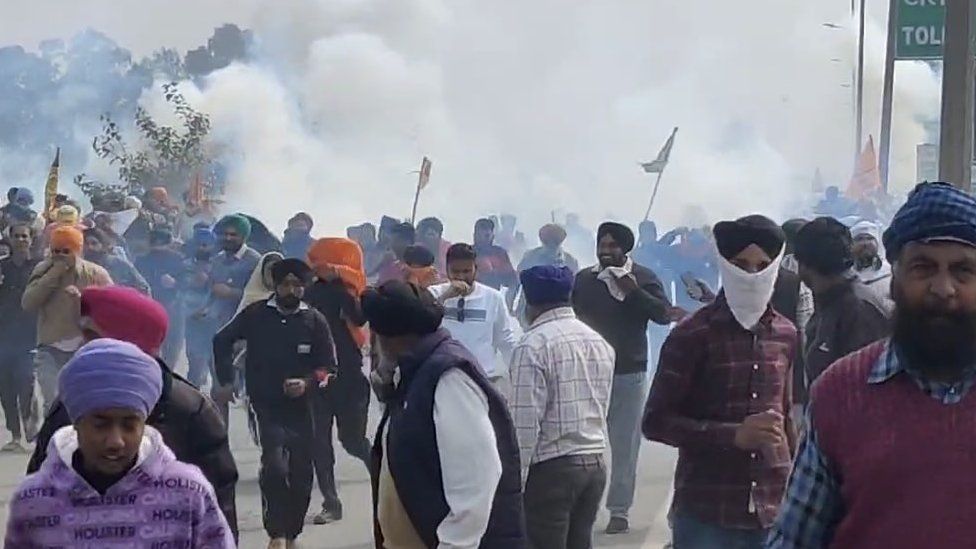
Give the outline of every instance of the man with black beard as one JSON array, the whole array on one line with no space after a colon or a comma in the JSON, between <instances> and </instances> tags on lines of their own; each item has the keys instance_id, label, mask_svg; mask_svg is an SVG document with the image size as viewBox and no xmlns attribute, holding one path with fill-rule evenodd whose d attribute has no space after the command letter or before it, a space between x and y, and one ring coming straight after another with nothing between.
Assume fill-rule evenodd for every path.
<instances>
[{"instance_id":1,"label":"man with black beard","mask_svg":"<svg viewBox=\"0 0 976 549\"><path fill-rule=\"evenodd\" d=\"M888 260L893 264L892 293L895 303L895 324L892 338L868 346L828 367L812 388L808 414L809 431L799 451L782 510L767 544L771 548L845 547L976 547L976 531L971 524L976 481L970 472L976 467L976 395L970 390L976 380L976 199L944 182L919 184L894 218L883 238Z\"/></svg>"}]
</instances>

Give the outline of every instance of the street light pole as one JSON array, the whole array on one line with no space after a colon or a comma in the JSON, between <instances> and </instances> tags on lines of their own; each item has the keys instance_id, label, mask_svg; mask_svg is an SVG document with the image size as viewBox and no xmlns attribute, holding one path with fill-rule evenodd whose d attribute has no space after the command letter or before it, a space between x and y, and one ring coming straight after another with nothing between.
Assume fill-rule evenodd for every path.
<instances>
[{"instance_id":1,"label":"street light pole","mask_svg":"<svg viewBox=\"0 0 976 549\"><path fill-rule=\"evenodd\" d=\"M889 165L891 133L893 90L898 9L898 0L890 0L888 15L888 30L882 100L879 158L879 170L883 191L888 192L889 176Z\"/></svg>"},{"instance_id":2,"label":"street light pole","mask_svg":"<svg viewBox=\"0 0 976 549\"><path fill-rule=\"evenodd\" d=\"M971 175L973 152L974 108L974 58L976 51L974 47L972 22L973 0L946 0L944 56L942 92L939 176L942 181L951 183L967 191L971 191Z\"/></svg>"},{"instance_id":3,"label":"street light pole","mask_svg":"<svg viewBox=\"0 0 976 549\"><path fill-rule=\"evenodd\" d=\"M863 109L864 53L865 17L865 0L860 0L859 19L858 44L857 75L855 105L855 122L856 126L855 137L855 162L859 155L862 144L863 136Z\"/></svg>"}]
</instances>

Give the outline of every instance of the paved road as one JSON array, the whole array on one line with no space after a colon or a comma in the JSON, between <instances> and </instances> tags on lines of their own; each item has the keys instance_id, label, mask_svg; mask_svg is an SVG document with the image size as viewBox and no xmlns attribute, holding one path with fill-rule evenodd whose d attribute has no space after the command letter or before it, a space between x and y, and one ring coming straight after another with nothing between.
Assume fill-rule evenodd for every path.
<instances>
[{"instance_id":1,"label":"paved road","mask_svg":"<svg viewBox=\"0 0 976 549\"><path fill-rule=\"evenodd\" d=\"M642 453L636 504L632 512L632 533L620 536L608 536L598 533L595 540L598 547L629 549L660 548L667 539L664 511L668 500L675 455L671 449L655 444L645 443ZM344 506L345 518L340 522L323 526L312 525L309 517L305 531L298 542L301 549L371 549L371 508L368 476L362 465L345 454L337 442L337 478L341 484L340 493ZM260 499L257 477L259 462L259 451L250 441L242 411L234 409L231 418L232 446L240 472L237 496L239 519L242 532L241 548L246 549L263 549L268 543L261 524ZM9 496L23 477L27 457L22 455L0 454L0 519L5 526ZM322 499L315 489L311 511L316 510ZM600 529L605 526L606 516L601 514L597 525ZM375 409L370 425L372 431L377 415ZM0 443L6 442L5 432L0 438Z\"/></svg>"}]
</instances>

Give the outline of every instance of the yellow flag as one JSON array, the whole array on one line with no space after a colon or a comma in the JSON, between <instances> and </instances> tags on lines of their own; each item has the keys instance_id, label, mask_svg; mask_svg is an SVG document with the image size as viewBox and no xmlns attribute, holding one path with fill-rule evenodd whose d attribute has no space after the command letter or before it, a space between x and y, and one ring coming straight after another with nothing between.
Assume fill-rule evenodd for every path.
<instances>
[{"instance_id":1,"label":"yellow flag","mask_svg":"<svg viewBox=\"0 0 976 549\"><path fill-rule=\"evenodd\" d=\"M53 205L58 192L59 180L60 156L60 148L58 147L50 169L45 188L44 199L44 215L49 214Z\"/></svg>"}]
</instances>

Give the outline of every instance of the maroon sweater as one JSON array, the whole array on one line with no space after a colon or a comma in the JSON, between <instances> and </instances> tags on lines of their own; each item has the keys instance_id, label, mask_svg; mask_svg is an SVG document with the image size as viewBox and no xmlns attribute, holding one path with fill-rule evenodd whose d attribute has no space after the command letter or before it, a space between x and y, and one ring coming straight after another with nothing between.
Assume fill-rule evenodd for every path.
<instances>
[{"instance_id":1,"label":"maroon sweater","mask_svg":"<svg viewBox=\"0 0 976 549\"><path fill-rule=\"evenodd\" d=\"M958 404L944 404L926 394L906 375L898 375L883 383L867 384L871 369L885 348L884 342L878 342L842 359L829 368L813 386L812 398L816 408L813 420L819 446L839 476L845 512L835 531L831 548L871 548L976 547L976 474L976 392L970 390Z\"/></svg>"}]
</instances>

